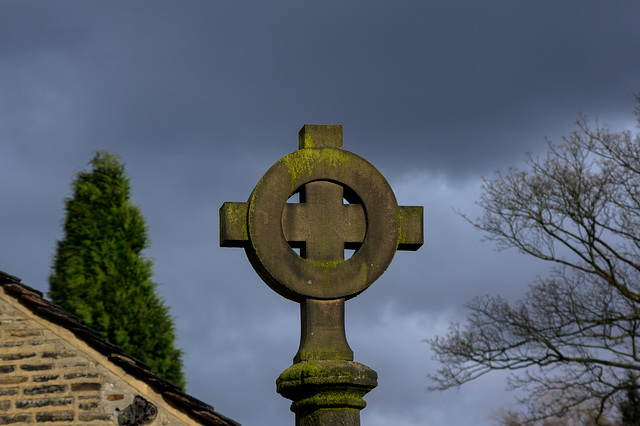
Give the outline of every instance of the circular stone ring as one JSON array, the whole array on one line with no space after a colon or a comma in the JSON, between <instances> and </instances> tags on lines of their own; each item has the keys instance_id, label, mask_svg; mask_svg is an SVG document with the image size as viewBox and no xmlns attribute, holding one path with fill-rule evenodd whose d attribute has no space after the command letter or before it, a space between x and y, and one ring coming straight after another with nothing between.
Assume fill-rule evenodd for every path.
<instances>
[{"instance_id":1,"label":"circular stone ring","mask_svg":"<svg viewBox=\"0 0 640 426\"><path fill-rule=\"evenodd\" d=\"M249 243L246 247L248 258L262 279L275 291L291 300L300 301L306 298L329 299L354 297L363 291L382 275L391 262L397 249L399 238L399 210L394 193L383 175L370 163L353 153L337 148L306 148L291 153L277 162L266 172L253 191L249 199L247 222ZM300 257L289 245L284 236L282 225L283 210L288 199L304 185L314 181L329 181L348 188L356 194L362 202L366 223L366 234L361 246L347 261L323 262Z\"/></svg>"}]
</instances>

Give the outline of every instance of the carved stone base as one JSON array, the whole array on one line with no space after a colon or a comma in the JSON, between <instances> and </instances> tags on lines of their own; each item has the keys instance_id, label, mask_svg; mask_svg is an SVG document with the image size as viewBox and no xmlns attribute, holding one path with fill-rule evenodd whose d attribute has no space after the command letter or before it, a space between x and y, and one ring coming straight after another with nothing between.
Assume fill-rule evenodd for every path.
<instances>
[{"instance_id":1,"label":"carved stone base","mask_svg":"<svg viewBox=\"0 0 640 426\"><path fill-rule=\"evenodd\" d=\"M276 382L278 392L284 397L292 400L291 410L296 414L296 426L327 426L331 425L346 426L360 426L360 410L366 407L366 402L362 399L368 392L377 386L377 372L364 365L356 362L343 360L311 360L296 363L282 373Z\"/></svg>"}]
</instances>

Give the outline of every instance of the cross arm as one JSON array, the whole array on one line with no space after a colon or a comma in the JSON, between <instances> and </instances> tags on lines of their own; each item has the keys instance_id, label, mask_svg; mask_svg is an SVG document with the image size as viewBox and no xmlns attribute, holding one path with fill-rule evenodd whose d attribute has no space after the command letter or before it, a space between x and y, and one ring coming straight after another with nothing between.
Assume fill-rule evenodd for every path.
<instances>
[{"instance_id":1,"label":"cross arm","mask_svg":"<svg viewBox=\"0 0 640 426\"><path fill-rule=\"evenodd\" d=\"M219 212L220 218L220 247L244 247L248 241L247 218L248 203L244 202L224 202ZM400 220L400 236L398 250L416 251L422 246L424 241L423 220L423 206L399 206Z\"/></svg>"},{"instance_id":2,"label":"cross arm","mask_svg":"<svg viewBox=\"0 0 640 426\"><path fill-rule=\"evenodd\" d=\"M220 247L244 247L248 241L247 218L248 202L224 202L219 212L220 236Z\"/></svg>"},{"instance_id":3,"label":"cross arm","mask_svg":"<svg viewBox=\"0 0 640 426\"><path fill-rule=\"evenodd\" d=\"M415 251L419 249L423 245L424 241L423 216L423 206L399 206L400 232L400 237L398 246L398 250Z\"/></svg>"}]
</instances>

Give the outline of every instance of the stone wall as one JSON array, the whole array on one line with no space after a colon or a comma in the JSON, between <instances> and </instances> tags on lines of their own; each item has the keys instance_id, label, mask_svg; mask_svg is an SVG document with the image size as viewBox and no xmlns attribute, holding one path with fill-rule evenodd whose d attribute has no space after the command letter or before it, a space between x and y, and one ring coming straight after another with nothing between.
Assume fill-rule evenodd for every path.
<instances>
[{"instance_id":1,"label":"stone wall","mask_svg":"<svg viewBox=\"0 0 640 426\"><path fill-rule=\"evenodd\" d=\"M36 315L0 288L0 425L39 423L59 424L126 425L172 425L199 424L191 418L167 403L160 395L143 382L129 375L98 352L94 350L69 331Z\"/></svg>"}]
</instances>

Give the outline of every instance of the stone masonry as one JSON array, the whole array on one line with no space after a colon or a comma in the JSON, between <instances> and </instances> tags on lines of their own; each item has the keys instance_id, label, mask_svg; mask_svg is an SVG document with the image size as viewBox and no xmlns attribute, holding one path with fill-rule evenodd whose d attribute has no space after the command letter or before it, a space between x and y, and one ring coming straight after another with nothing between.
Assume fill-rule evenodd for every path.
<instances>
[{"instance_id":1,"label":"stone masonry","mask_svg":"<svg viewBox=\"0 0 640 426\"><path fill-rule=\"evenodd\" d=\"M146 382L135 377L114 362L114 356L129 363L125 356L114 354L106 356L93 348L71 331L34 313L31 309L7 293L6 289L0 284L0 425L19 424L34 424L153 425L238 424L221 416L222 421L201 419L167 401L166 395L156 390ZM171 397L187 400L188 396L174 391ZM50 303L42 300L42 305Z\"/></svg>"}]
</instances>

